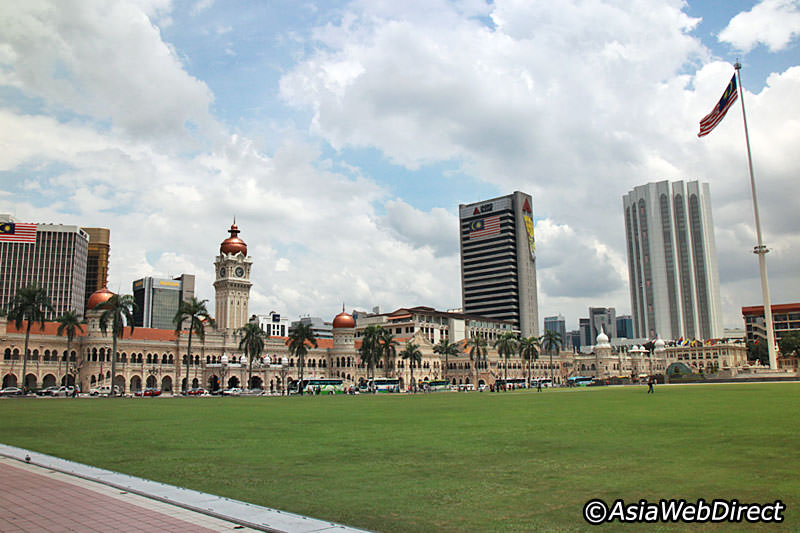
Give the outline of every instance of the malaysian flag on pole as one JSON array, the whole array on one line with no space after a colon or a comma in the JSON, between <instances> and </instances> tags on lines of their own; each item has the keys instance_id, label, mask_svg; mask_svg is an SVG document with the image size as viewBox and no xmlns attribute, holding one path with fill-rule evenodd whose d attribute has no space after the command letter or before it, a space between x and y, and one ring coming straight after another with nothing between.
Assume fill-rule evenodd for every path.
<instances>
[{"instance_id":1,"label":"malaysian flag on pole","mask_svg":"<svg viewBox=\"0 0 800 533\"><path fill-rule=\"evenodd\" d=\"M700 121L700 130L697 137L705 136L710 133L724 117L728 110L737 99L738 95L736 79L735 73L724 92L721 98L713 110Z\"/></svg>"},{"instance_id":2,"label":"malaysian flag on pole","mask_svg":"<svg viewBox=\"0 0 800 533\"><path fill-rule=\"evenodd\" d=\"M500 233L500 215L489 217L472 221L469 225L469 239L480 238Z\"/></svg>"},{"instance_id":3,"label":"malaysian flag on pole","mask_svg":"<svg viewBox=\"0 0 800 533\"><path fill-rule=\"evenodd\" d=\"M0 242L23 243L36 243L37 224L33 223L0 222Z\"/></svg>"}]
</instances>

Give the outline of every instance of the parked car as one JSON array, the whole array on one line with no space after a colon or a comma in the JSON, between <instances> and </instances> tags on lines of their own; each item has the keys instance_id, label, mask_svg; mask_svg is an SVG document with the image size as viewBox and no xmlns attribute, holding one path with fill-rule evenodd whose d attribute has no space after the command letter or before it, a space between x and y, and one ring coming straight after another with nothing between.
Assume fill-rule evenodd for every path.
<instances>
[{"instance_id":1,"label":"parked car","mask_svg":"<svg viewBox=\"0 0 800 533\"><path fill-rule=\"evenodd\" d=\"M36 395L41 396L52 396L53 393L59 389L59 387L57 386L51 386L46 388L36 391Z\"/></svg>"},{"instance_id":2,"label":"parked car","mask_svg":"<svg viewBox=\"0 0 800 533\"><path fill-rule=\"evenodd\" d=\"M223 390L222 393L223 396L240 396L243 392L241 388L235 387Z\"/></svg>"},{"instance_id":3,"label":"parked car","mask_svg":"<svg viewBox=\"0 0 800 533\"><path fill-rule=\"evenodd\" d=\"M91 388L89 392L89 396L109 395L111 392L111 387L107 385L96 388ZM119 396L120 392L119 386L114 385L114 394Z\"/></svg>"},{"instance_id":4,"label":"parked car","mask_svg":"<svg viewBox=\"0 0 800 533\"><path fill-rule=\"evenodd\" d=\"M161 395L161 391L160 389L148 387L141 391L137 391L133 394L136 396L152 397Z\"/></svg>"},{"instance_id":5,"label":"parked car","mask_svg":"<svg viewBox=\"0 0 800 533\"><path fill-rule=\"evenodd\" d=\"M58 388L49 395L55 397L68 397L72 396L75 389L73 386L63 386Z\"/></svg>"},{"instance_id":6,"label":"parked car","mask_svg":"<svg viewBox=\"0 0 800 533\"><path fill-rule=\"evenodd\" d=\"M23 395L23 390L17 387L7 387L0 390L0 396L19 396Z\"/></svg>"},{"instance_id":7,"label":"parked car","mask_svg":"<svg viewBox=\"0 0 800 533\"><path fill-rule=\"evenodd\" d=\"M197 396L208 395L207 391L205 389L201 388L193 388L195 389L191 389L185 394L192 396Z\"/></svg>"}]
</instances>

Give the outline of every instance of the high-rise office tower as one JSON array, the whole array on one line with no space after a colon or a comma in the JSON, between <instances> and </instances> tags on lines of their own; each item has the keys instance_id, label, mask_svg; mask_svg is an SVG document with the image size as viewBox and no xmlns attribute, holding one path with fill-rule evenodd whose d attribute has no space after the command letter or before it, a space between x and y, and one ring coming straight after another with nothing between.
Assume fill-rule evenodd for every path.
<instances>
[{"instance_id":1,"label":"high-rise office tower","mask_svg":"<svg viewBox=\"0 0 800 533\"><path fill-rule=\"evenodd\" d=\"M617 337L616 324L616 312L615 308L605 308L589 307L589 321L591 328L591 333L592 339L596 339L603 330L607 336L612 339Z\"/></svg>"},{"instance_id":2,"label":"high-rise office tower","mask_svg":"<svg viewBox=\"0 0 800 533\"><path fill-rule=\"evenodd\" d=\"M564 316L560 315L555 316L547 317L544 318L544 330L547 331L548 330L553 331L559 334L562 341L562 345L566 347L567 340L566 335L567 335Z\"/></svg>"},{"instance_id":3,"label":"high-rise office tower","mask_svg":"<svg viewBox=\"0 0 800 533\"><path fill-rule=\"evenodd\" d=\"M538 335L538 306L532 196L515 190L513 194L480 202L459 206L462 292L463 313L510 321L525 336Z\"/></svg>"},{"instance_id":4,"label":"high-rise office tower","mask_svg":"<svg viewBox=\"0 0 800 533\"><path fill-rule=\"evenodd\" d=\"M88 303L89 297L96 291L107 286L110 243L110 231L106 228L97 228L83 227L82 230L86 232L89 236L86 279L85 303Z\"/></svg>"},{"instance_id":5,"label":"high-rise office tower","mask_svg":"<svg viewBox=\"0 0 800 533\"><path fill-rule=\"evenodd\" d=\"M635 338L633 330L633 323L631 315L624 315L616 317L616 332L618 338Z\"/></svg>"},{"instance_id":6,"label":"high-rise office tower","mask_svg":"<svg viewBox=\"0 0 800 533\"><path fill-rule=\"evenodd\" d=\"M657 335L666 339L691 338L702 339L719 338L722 334L721 305L715 241L711 212L709 185L697 182L673 182L663 181L636 187L623 198L633 323L636 336L652 338Z\"/></svg>"},{"instance_id":7,"label":"high-rise office tower","mask_svg":"<svg viewBox=\"0 0 800 533\"><path fill-rule=\"evenodd\" d=\"M34 284L45 289L55 311L46 313L46 320L53 320L66 311L72 310L83 316L85 301L87 256L89 235L77 226L54 224L22 223L11 216L0 214L0 305L7 306L20 288Z\"/></svg>"},{"instance_id":8,"label":"high-rise office tower","mask_svg":"<svg viewBox=\"0 0 800 533\"><path fill-rule=\"evenodd\" d=\"M174 318L178 310L181 301L185 301L194 296L194 285L195 275L184 274L178 278L170 279L148 277L133 281L133 294L136 305L134 313L134 325L138 327L162 329L175 329Z\"/></svg>"}]
</instances>

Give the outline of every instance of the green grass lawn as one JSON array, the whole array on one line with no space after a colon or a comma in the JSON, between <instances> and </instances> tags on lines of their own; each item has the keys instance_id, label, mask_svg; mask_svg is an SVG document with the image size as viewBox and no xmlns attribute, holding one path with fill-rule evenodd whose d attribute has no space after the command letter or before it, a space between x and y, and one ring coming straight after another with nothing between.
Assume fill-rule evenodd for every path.
<instances>
[{"instance_id":1,"label":"green grass lawn","mask_svg":"<svg viewBox=\"0 0 800 533\"><path fill-rule=\"evenodd\" d=\"M723 498L765 503L780 499L788 506L785 523L755 529L800 530L800 452L798 399L800 384L657 386L655 395L646 395L646 387L581 389L504 393L445 393L411 396L391 396L259 398L49 399L0 401L0 442L133 475L356 526L383 531L593 530L582 518L583 503L592 498L658 501L662 498ZM618 530L619 523L599 529ZM754 529L745 522L739 529Z\"/></svg>"}]
</instances>

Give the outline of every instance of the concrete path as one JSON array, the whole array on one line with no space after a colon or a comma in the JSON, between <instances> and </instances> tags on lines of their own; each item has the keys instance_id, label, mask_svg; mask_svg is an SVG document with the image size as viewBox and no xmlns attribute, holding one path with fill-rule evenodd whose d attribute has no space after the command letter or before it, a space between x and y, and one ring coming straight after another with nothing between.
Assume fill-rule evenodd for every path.
<instances>
[{"instance_id":1,"label":"concrete path","mask_svg":"<svg viewBox=\"0 0 800 533\"><path fill-rule=\"evenodd\" d=\"M93 532L186 532L258 531L312 533L352 533L364 531L337 524L134 477L0 444L0 532L61 532L70 531Z\"/></svg>"}]
</instances>

